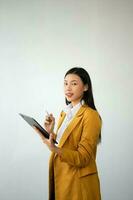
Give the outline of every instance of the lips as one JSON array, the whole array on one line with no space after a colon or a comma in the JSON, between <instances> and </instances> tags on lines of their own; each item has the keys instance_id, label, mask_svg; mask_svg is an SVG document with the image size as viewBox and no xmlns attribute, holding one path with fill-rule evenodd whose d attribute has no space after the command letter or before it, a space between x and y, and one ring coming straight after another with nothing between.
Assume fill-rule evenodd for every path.
<instances>
[{"instance_id":1,"label":"lips","mask_svg":"<svg viewBox=\"0 0 133 200\"><path fill-rule=\"evenodd\" d=\"M73 96L73 93L66 93L65 95L69 98Z\"/></svg>"}]
</instances>

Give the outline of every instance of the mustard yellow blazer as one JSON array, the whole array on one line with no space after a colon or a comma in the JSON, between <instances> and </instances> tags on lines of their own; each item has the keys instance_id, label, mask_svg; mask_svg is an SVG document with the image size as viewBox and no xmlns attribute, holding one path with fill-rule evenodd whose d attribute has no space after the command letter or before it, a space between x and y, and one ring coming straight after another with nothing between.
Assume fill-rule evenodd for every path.
<instances>
[{"instance_id":1,"label":"mustard yellow blazer","mask_svg":"<svg viewBox=\"0 0 133 200\"><path fill-rule=\"evenodd\" d=\"M65 130L58 146L61 148L61 157L56 154L52 152L49 163L49 200L101 200L100 185L97 171L96 160L96 155L97 145L101 128L101 120L97 111L94 110L86 105L82 105L81 107ZM61 112L58 123L57 132L63 121L65 117L65 113Z\"/></svg>"}]
</instances>

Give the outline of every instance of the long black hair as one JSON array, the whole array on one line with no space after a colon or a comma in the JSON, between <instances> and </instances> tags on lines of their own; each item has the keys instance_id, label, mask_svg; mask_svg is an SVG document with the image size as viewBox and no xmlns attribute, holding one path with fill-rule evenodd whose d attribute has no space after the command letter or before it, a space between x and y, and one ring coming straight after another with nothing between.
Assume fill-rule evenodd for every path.
<instances>
[{"instance_id":1,"label":"long black hair","mask_svg":"<svg viewBox=\"0 0 133 200\"><path fill-rule=\"evenodd\" d=\"M85 104L92 108L93 109L97 111L94 101L93 94L91 79L89 73L83 68L77 67L76 67L69 69L66 73L64 78L69 74L74 74L80 77L84 85L87 85L88 87L87 91L84 91L84 93L82 99L83 101L84 99ZM65 100L67 105L71 103L72 102L68 101L65 97ZM99 138L101 142L101 132L100 134L100 137ZM100 114L99 116L102 121Z\"/></svg>"}]
</instances>

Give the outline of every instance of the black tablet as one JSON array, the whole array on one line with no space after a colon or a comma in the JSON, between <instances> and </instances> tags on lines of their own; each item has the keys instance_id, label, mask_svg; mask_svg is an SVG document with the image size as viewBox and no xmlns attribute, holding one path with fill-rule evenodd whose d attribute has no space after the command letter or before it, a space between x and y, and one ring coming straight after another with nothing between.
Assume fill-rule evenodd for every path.
<instances>
[{"instance_id":1,"label":"black tablet","mask_svg":"<svg viewBox=\"0 0 133 200\"><path fill-rule=\"evenodd\" d=\"M42 134L43 134L45 138L49 139L49 134L37 121L33 118L20 113L19 114L29 125L33 127L33 126L39 129ZM56 140L52 140L54 141L54 143L58 144Z\"/></svg>"}]
</instances>

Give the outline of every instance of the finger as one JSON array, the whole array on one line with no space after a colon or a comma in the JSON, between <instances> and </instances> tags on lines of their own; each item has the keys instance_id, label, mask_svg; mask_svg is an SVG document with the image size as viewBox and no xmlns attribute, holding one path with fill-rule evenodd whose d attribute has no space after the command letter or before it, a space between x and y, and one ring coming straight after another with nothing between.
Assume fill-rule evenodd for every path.
<instances>
[{"instance_id":1,"label":"finger","mask_svg":"<svg viewBox=\"0 0 133 200\"><path fill-rule=\"evenodd\" d=\"M50 120L50 116L46 116L45 119L49 121Z\"/></svg>"},{"instance_id":2,"label":"finger","mask_svg":"<svg viewBox=\"0 0 133 200\"><path fill-rule=\"evenodd\" d=\"M52 113L51 112L50 117L51 119L55 119Z\"/></svg>"},{"instance_id":3,"label":"finger","mask_svg":"<svg viewBox=\"0 0 133 200\"><path fill-rule=\"evenodd\" d=\"M46 139L40 132L39 134L42 140L45 144L47 143L48 139Z\"/></svg>"},{"instance_id":4,"label":"finger","mask_svg":"<svg viewBox=\"0 0 133 200\"><path fill-rule=\"evenodd\" d=\"M53 143L54 136L51 132L50 135L50 137L49 138L51 143L53 144L54 142Z\"/></svg>"},{"instance_id":5,"label":"finger","mask_svg":"<svg viewBox=\"0 0 133 200\"><path fill-rule=\"evenodd\" d=\"M33 129L37 132L39 132L39 129L37 127L33 126Z\"/></svg>"},{"instance_id":6,"label":"finger","mask_svg":"<svg viewBox=\"0 0 133 200\"><path fill-rule=\"evenodd\" d=\"M43 123L49 124L50 122L50 120L45 120L45 122Z\"/></svg>"},{"instance_id":7,"label":"finger","mask_svg":"<svg viewBox=\"0 0 133 200\"><path fill-rule=\"evenodd\" d=\"M54 117L52 113L50 113L49 118L51 119L55 118Z\"/></svg>"},{"instance_id":8,"label":"finger","mask_svg":"<svg viewBox=\"0 0 133 200\"><path fill-rule=\"evenodd\" d=\"M39 130L40 129L36 129L36 131L39 135L43 135L42 134Z\"/></svg>"},{"instance_id":9,"label":"finger","mask_svg":"<svg viewBox=\"0 0 133 200\"><path fill-rule=\"evenodd\" d=\"M53 121L54 120L50 117L48 118L46 118L44 122L49 123Z\"/></svg>"}]
</instances>

